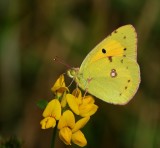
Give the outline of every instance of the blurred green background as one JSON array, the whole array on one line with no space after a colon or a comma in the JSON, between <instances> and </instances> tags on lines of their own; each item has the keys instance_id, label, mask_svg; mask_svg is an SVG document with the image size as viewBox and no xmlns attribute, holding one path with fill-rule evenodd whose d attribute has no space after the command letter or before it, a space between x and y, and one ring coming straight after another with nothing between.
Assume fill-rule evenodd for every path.
<instances>
[{"instance_id":1,"label":"blurred green background","mask_svg":"<svg viewBox=\"0 0 160 148\"><path fill-rule=\"evenodd\" d=\"M50 147L50 142L52 133L52 129L46 130L41 130L39 122L42 118L42 111L36 106L36 102L40 99L51 99L51 93L50 89L59 75L67 71L66 67L53 61L54 57L58 56L72 66L76 67L79 66L89 51L105 37L115 29L126 24L131 24L136 28L138 36L138 60L141 70L141 84L139 90L131 102L124 106L119 106L108 104L96 99L96 104L100 105L97 112L83 130L88 141L88 145L85 147L92 148L156 148L160 147L160 54L160 0L78 0L69 0L65 1L55 0L30 0L26 1L14 0L1 0L0 5L0 96L0 143L11 137L16 137L22 144L24 148L46 148ZM67 147L57 137L56 144L56 148L62 148Z\"/></svg>"}]
</instances>

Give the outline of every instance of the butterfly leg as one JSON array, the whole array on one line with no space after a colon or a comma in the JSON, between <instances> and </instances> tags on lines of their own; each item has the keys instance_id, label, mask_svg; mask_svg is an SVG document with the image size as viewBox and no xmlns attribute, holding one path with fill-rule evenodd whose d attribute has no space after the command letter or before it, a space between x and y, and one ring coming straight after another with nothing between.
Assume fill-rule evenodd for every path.
<instances>
[{"instance_id":1,"label":"butterfly leg","mask_svg":"<svg viewBox=\"0 0 160 148\"><path fill-rule=\"evenodd\" d=\"M86 95L88 91L88 88L86 88L83 98L83 100Z\"/></svg>"},{"instance_id":2,"label":"butterfly leg","mask_svg":"<svg viewBox=\"0 0 160 148\"><path fill-rule=\"evenodd\" d=\"M78 85L78 83L76 83L76 89L75 96L79 95L78 94L78 88L79 90Z\"/></svg>"},{"instance_id":3,"label":"butterfly leg","mask_svg":"<svg viewBox=\"0 0 160 148\"><path fill-rule=\"evenodd\" d=\"M75 80L74 77L71 82L68 86L68 89L70 87Z\"/></svg>"},{"instance_id":4,"label":"butterfly leg","mask_svg":"<svg viewBox=\"0 0 160 148\"><path fill-rule=\"evenodd\" d=\"M88 91L88 86L92 79L93 78L88 78L87 81L85 92L83 98L85 97Z\"/></svg>"}]
</instances>

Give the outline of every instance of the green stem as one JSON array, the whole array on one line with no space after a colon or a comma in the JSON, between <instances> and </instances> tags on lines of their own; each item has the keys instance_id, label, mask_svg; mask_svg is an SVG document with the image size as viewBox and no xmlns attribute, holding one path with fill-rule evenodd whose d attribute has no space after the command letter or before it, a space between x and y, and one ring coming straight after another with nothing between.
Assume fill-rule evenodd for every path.
<instances>
[{"instance_id":1,"label":"green stem","mask_svg":"<svg viewBox=\"0 0 160 148\"><path fill-rule=\"evenodd\" d=\"M51 141L51 148L54 148L56 138L57 128L57 122L56 125L53 130Z\"/></svg>"}]
</instances>

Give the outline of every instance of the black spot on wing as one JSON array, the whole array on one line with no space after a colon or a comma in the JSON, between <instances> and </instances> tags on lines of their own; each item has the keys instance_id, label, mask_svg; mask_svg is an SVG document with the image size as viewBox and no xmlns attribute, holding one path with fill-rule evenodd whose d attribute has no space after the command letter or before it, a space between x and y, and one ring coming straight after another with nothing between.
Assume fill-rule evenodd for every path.
<instances>
[{"instance_id":1,"label":"black spot on wing","mask_svg":"<svg viewBox=\"0 0 160 148\"><path fill-rule=\"evenodd\" d=\"M102 51L102 53L106 54L104 53L106 53L106 49L103 48Z\"/></svg>"}]
</instances>

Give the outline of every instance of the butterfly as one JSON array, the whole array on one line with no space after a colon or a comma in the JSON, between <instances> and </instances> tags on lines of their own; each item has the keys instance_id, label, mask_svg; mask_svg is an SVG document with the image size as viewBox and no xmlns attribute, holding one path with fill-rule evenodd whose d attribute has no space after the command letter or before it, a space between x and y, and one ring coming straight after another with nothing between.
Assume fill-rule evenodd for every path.
<instances>
[{"instance_id":1,"label":"butterfly","mask_svg":"<svg viewBox=\"0 0 160 148\"><path fill-rule=\"evenodd\" d=\"M96 97L104 101L109 103L123 105L130 101L136 93L140 83L140 70L139 66L137 62L137 34L134 27L131 25L126 25L119 28L114 31L107 37L96 46L86 57L79 68L72 68L67 71L68 76L74 79L80 88L86 91Z\"/></svg>"}]
</instances>

